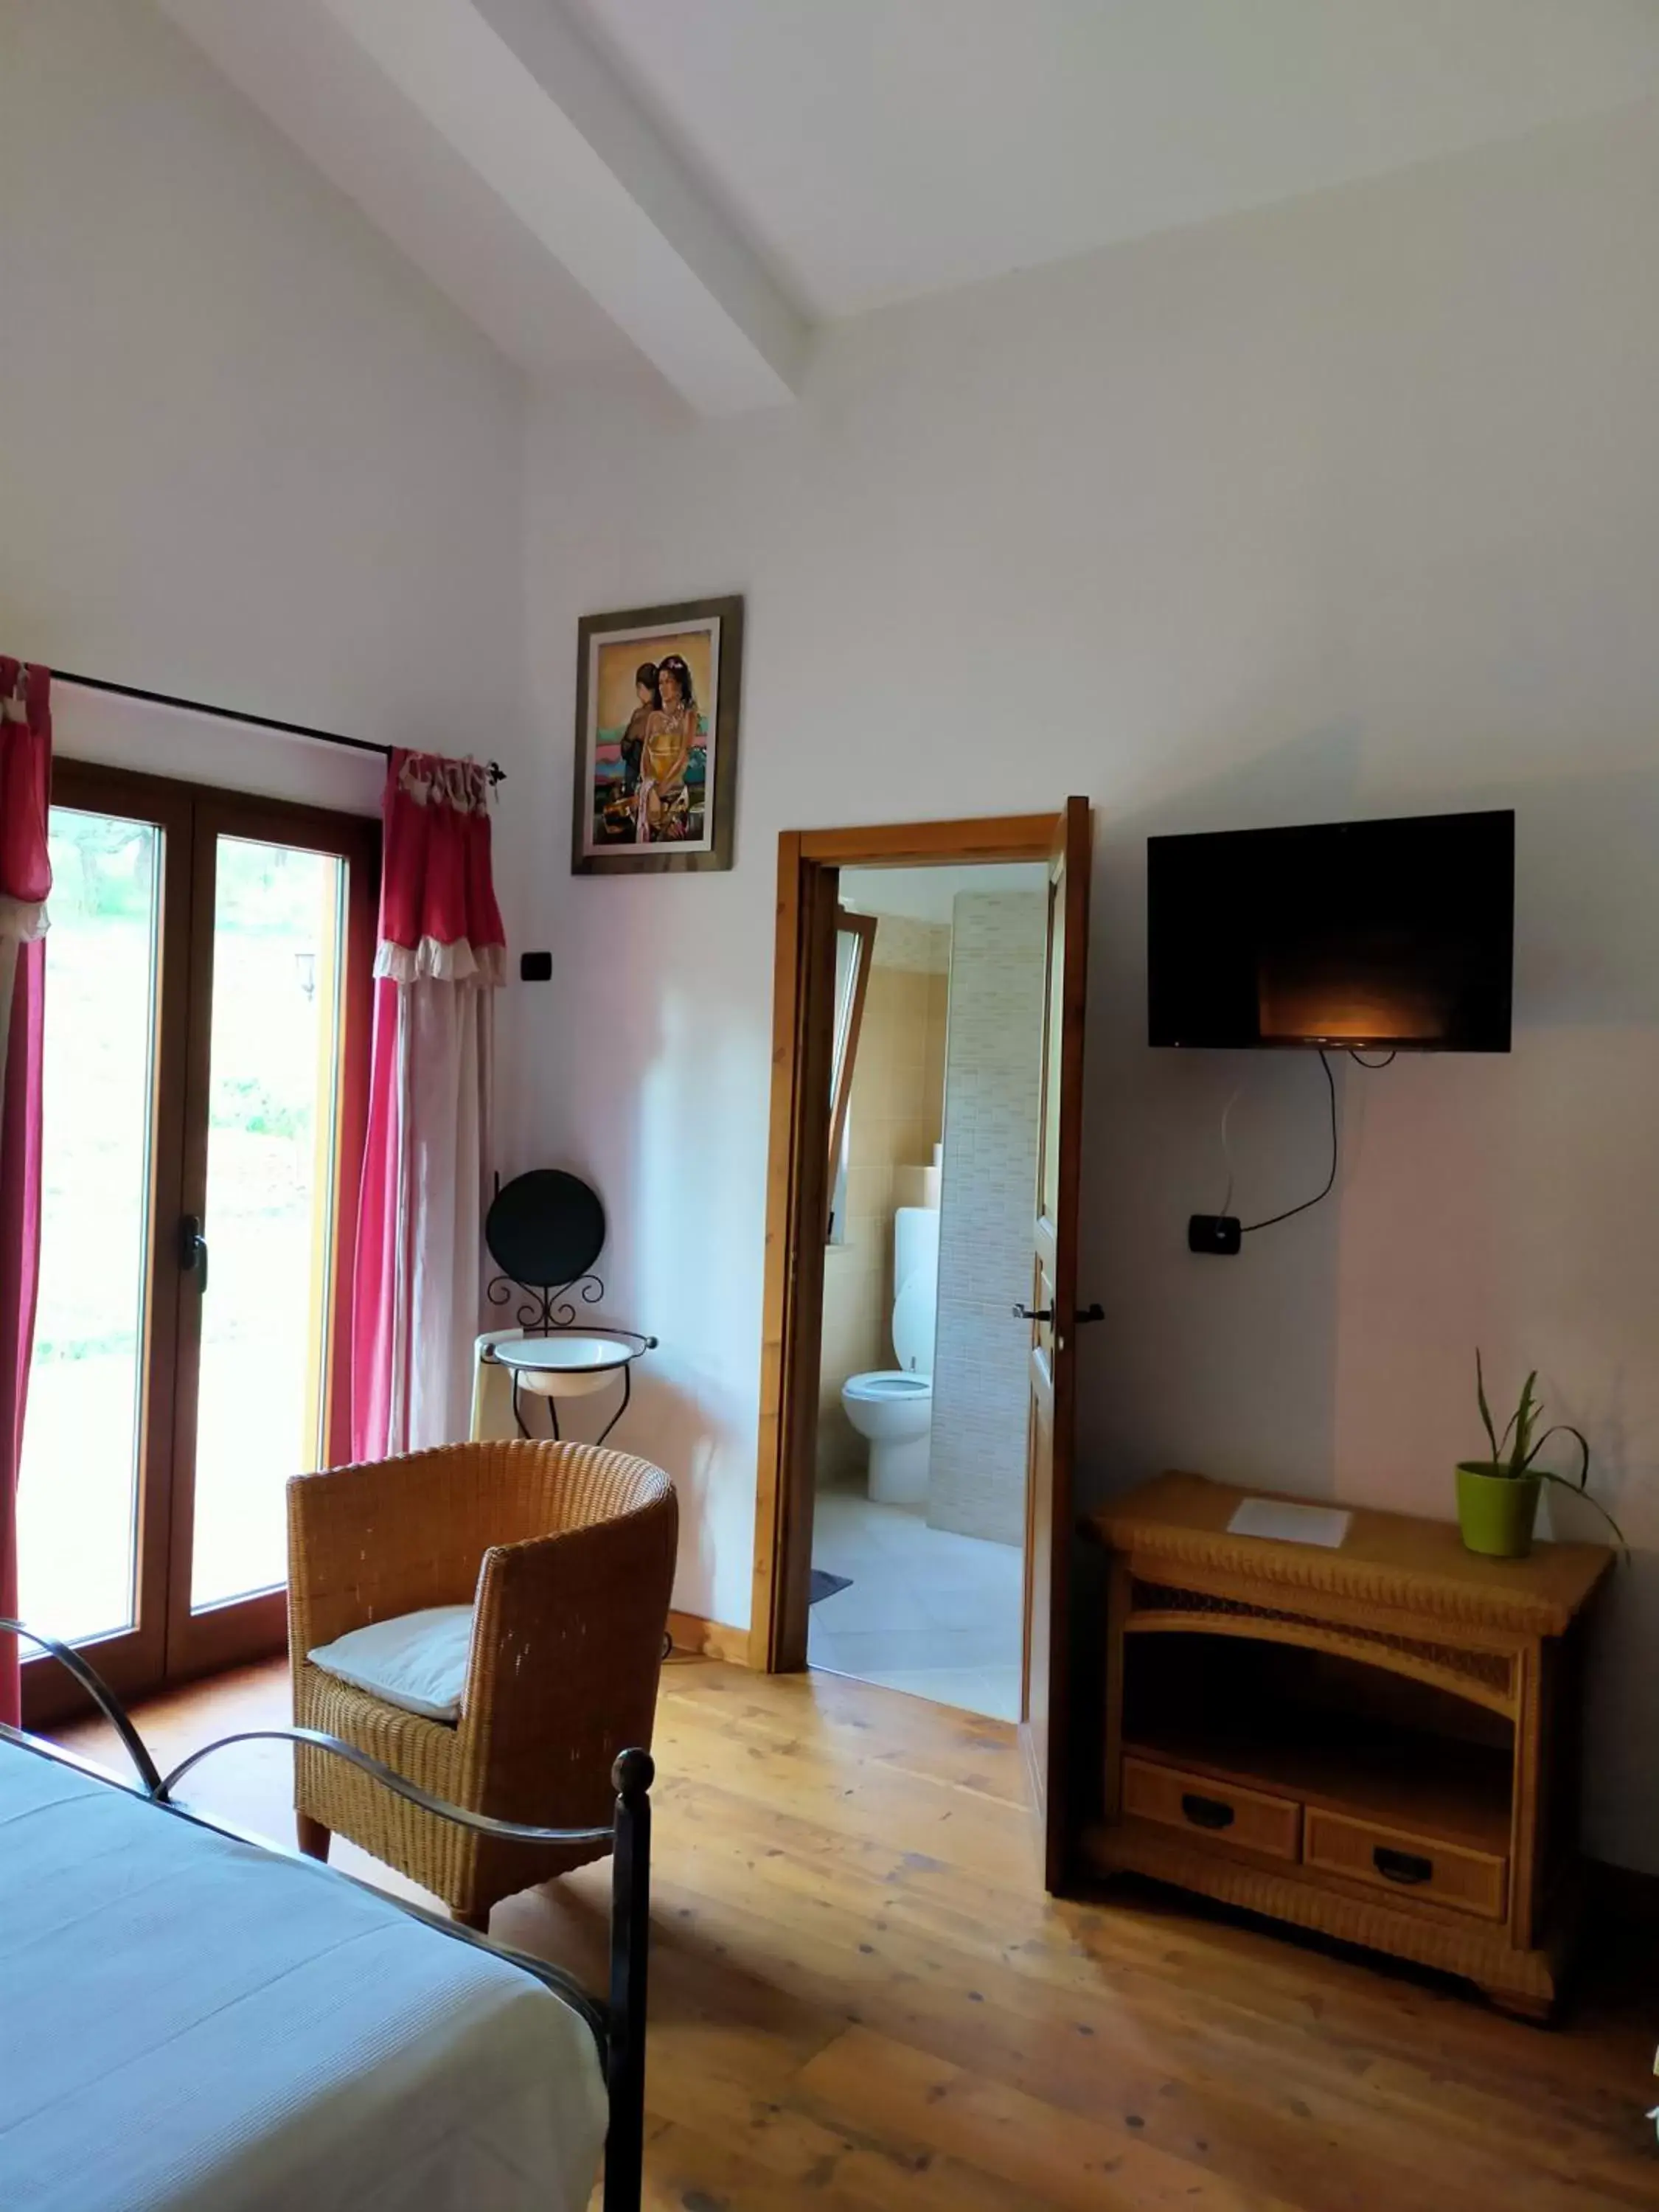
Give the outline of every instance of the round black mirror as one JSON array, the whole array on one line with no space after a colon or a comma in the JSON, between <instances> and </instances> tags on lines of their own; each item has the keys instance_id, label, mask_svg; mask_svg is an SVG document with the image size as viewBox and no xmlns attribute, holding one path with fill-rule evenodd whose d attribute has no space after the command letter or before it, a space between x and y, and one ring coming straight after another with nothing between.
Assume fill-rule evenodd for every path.
<instances>
[{"instance_id":1,"label":"round black mirror","mask_svg":"<svg viewBox=\"0 0 1659 2212\"><path fill-rule=\"evenodd\" d=\"M544 1289L565 1286L587 1275L600 1255L607 1231L605 1212L598 1194L577 1176L561 1170L540 1170L520 1175L500 1188L489 1209L484 1225L485 1240L493 1259L507 1276L526 1286Z\"/></svg>"}]
</instances>

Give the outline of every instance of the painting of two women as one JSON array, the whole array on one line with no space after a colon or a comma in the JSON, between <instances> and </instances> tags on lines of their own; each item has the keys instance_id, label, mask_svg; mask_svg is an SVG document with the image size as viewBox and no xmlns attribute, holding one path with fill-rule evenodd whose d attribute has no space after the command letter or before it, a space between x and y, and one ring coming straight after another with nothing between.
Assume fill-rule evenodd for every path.
<instances>
[{"instance_id":1,"label":"painting of two women","mask_svg":"<svg viewBox=\"0 0 1659 2212\"><path fill-rule=\"evenodd\" d=\"M736 657L740 639L741 601L720 601L655 611L675 619L651 623L626 617L591 617L583 622L579 695L577 804L573 859L580 872L611 862L629 865L729 866L730 796L736 733Z\"/></svg>"}]
</instances>

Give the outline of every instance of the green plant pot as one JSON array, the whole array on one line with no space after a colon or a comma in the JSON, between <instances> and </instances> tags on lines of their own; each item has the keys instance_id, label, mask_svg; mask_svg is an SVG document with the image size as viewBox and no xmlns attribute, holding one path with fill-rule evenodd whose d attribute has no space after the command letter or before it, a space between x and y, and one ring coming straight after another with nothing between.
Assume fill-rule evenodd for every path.
<instances>
[{"instance_id":1,"label":"green plant pot","mask_svg":"<svg viewBox=\"0 0 1659 2212\"><path fill-rule=\"evenodd\" d=\"M1456 1468L1458 1519L1463 1543L1472 1553L1495 1558L1523 1558L1530 1553L1540 1482L1535 1474L1515 1478L1497 1470L1492 1462L1462 1462Z\"/></svg>"}]
</instances>

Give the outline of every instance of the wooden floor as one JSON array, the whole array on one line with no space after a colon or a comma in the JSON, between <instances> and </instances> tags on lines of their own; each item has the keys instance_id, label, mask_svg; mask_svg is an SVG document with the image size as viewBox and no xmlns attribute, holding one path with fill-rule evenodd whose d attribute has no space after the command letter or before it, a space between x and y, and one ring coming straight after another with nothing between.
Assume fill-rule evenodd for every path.
<instances>
[{"instance_id":1,"label":"wooden floor","mask_svg":"<svg viewBox=\"0 0 1659 2212\"><path fill-rule=\"evenodd\" d=\"M1103 1905L1055 1906L1042 1897L1013 1733L1000 1724L830 1676L764 1679L708 1662L670 1668L659 1724L647 2203L687 2212L1016 2212L1016 2208L1374 2212L1576 2212L1659 2204L1659 2157L1643 2111L1659 2098L1649 2069L1659 2027L1659 1963L1626 1947L1615 1970L1587 1977L1559 2029L1544 2033L1498 2016L1447 1983L1285 1939L1152 1888L1127 1887ZM600 1977L606 1875L595 1869L498 1907L492 1933ZM149 1707L141 1723L163 1753L286 1712L285 1677L276 1666L246 1672ZM241 1826L288 1841L286 1751L249 1746L203 1771L191 1802ZM107 1733L87 1728L73 1739L95 1756ZM343 1848L337 1863L362 1872L371 1863Z\"/></svg>"}]
</instances>

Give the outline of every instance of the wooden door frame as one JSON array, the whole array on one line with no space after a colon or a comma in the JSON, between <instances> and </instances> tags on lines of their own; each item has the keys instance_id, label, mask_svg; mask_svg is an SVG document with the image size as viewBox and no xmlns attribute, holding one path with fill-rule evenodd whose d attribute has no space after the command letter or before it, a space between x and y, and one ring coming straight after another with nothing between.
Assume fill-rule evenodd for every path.
<instances>
[{"instance_id":1,"label":"wooden door frame","mask_svg":"<svg viewBox=\"0 0 1659 2212\"><path fill-rule=\"evenodd\" d=\"M779 836L766 1242L750 1664L763 1672L797 1671L805 1665L805 1608L815 1483L830 1127L830 1063L834 1015L834 942L840 871L848 866L916 866L1049 861L1064 805L1042 814L786 832Z\"/></svg>"}]
</instances>

